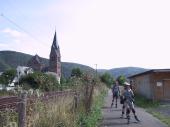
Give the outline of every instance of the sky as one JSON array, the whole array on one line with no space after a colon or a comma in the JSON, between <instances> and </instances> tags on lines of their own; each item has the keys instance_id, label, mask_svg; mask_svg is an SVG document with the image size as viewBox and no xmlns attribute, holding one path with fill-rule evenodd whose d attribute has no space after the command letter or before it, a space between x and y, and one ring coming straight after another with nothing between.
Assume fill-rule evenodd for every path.
<instances>
[{"instance_id":1,"label":"sky","mask_svg":"<svg viewBox=\"0 0 170 127\"><path fill-rule=\"evenodd\" d=\"M120 67L138 67L155 69L170 68L170 1L168 0L14 0L0 0L0 51L5 50L11 50L25 53L33 55L38 54L40 57L49 58L50 51L55 30L56 30L58 43L60 47L61 59L64 62L72 62L87 65L94 68L97 63L97 68L104 69L108 69Z\"/></svg>"}]
</instances>

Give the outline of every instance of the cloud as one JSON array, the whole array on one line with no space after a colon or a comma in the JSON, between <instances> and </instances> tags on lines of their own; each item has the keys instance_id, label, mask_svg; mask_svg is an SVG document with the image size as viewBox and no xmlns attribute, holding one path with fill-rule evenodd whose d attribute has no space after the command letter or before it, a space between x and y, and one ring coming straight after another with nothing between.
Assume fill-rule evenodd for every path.
<instances>
[{"instance_id":1,"label":"cloud","mask_svg":"<svg viewBox=\"0 0 170 127\"><path fill-rule=\"evenodd\" d=\"M1 32L5 33L14 38L20 38L26 36L26 34L24 33L22 33L16 30L14 30L10 28L5 28L5 29L1 31Z\"/></svg>"},{"instance_id":2,"label":"cloud","mask_svg":"<svg viewBox=\"0 0 170 127\"><path fill-rule=\"evenodd\" d=\"M48 58L49 54L49 52L50 48L46 45L45 45L40 41L36 40L33 38L22 32L20 32L14 29L10 28L6 28L0 31L4 34L1 34L2 38L6 35L5 40L2 44L2 42L0 42L0 50L10 50L17 51L33 55L36 54L40 55L39 56Z\"/></svg>"}]
</instances>

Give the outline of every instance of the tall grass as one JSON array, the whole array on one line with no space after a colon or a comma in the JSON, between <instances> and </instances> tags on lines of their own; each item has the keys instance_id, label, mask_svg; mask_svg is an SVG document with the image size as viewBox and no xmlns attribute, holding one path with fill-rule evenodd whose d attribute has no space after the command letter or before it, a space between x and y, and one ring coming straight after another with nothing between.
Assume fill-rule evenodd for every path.
<instances>
[{"instance_id":1,"label":"tall grass","mask_svg":"<svg viewBox=\"0 0 170 127\"><path fill-rule=\"evenodd\" d=\"M66 96L68 97L62 97L56 101L55 102L51 101L44 103L40 102L40 101L36 103L36 109L33 116L30 117L33 118L28 120L31 121L32 121L32 125L27 124L29 125L26 126L41 127L75 127L76 122L76 118L75 114L73 110L73 97L72 97Z\"/></svg>"},{"instance_id":2,"label":"tall grass","mask_svg":"<svg viewBox=\"0 0 170 127\"><path fill-rule=\"evenodd\" d=\"M152 101L151 99L147 99L146 97L136 94L135 95L135 104L138 106L146 109L147 108L155 108L159 106L161 104L157 101Z\"/></svg>"},{"instance_id":3,"label":"tall grass","mask_svg":"<svg viewBox=\"0 0 170 127\"><path fill-rule=\"evenodd\" d=\"M104 100L104 97L106 94L105 90L102 91L98 94L95 95L94 98L91 110L87 115L85 112L81 112L79 115L79 118L77 120L78 127L98 127L99 123L99 121L102 117L101 108L103 104Z\"/></svg>"}]
</instances>

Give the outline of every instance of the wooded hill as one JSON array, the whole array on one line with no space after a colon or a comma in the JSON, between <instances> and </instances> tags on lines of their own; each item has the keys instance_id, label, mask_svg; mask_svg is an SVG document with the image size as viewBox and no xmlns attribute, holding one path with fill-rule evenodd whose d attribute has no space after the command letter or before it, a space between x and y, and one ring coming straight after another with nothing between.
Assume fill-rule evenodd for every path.
<instances>
[{"instance_id":1,"label":"wooded hill","mask_svg":"<svg viewBox=\"0 0 170 127\"><path fill-rule=\"evenodd\" d=\"M101 69L97 71L100 73L105 73L105 72L110 74L114 76L114 78L116 78L121 75L124 75L125 77L129 77L129 76L144 72L150 69L146 69L137 67L122 67L120 68L115 68L107 70L105 69Z\"/></svg>"},{"instance_id":2,"label":"wooded hill","mask_svg":"<svg viewBox=\"0 0 170 127\"><path fill-rule=\"evenodd\" d=\"M32 55L27 54L14 51L0 51L0 72L2 72L8 69L15 68L19 65L22 66L26 66L28 61L32 56ZM106 72L114 76L115 78L119 76L119 75L123 75L127 77L135 74L143 72L149 70L147 69L136 67L124 67L122 68L114 68L109 70L103 69L98 69L98 73L100 73L101 74ZM65 77L69 77L73 68L79 68L83 71L93 73L95 73L95 70L92 68L88 66L80 64L75 63L63 62L62 63L62 73L64 76ZM47 66L48 66L48 59L44 58L42 58L42 62Z\"/></svg>"},{"instance_id":3,"label":"wooded hill","mask_svg":"<svg viewBox=\"0 0 170 127\"><path fill-rule=\"evenodd\" d=\"M0 72L2 72L9 69L14 68L16 68L18 65L23 66L27 66L28 59L29 60L34 56L27 54L14 51L0 51ZM75 63L63 62L62 63L62 73L64 76L65 77L69 77L71 74L72 69L75 68L79 68L83 71L93 73L95 72L94 69L88 66L80 64ZM45 58L42 58L42 62L47 66L48 66L49 60Z\"/></svg>"}]
</instances>

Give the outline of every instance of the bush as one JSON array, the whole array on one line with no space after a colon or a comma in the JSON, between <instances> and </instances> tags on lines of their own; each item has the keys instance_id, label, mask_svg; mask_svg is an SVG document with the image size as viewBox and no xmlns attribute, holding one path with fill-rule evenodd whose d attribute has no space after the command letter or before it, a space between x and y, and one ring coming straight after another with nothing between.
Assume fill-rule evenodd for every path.
<instances>
[{"instance_id":1,"label":"bush","mask_svg":"<svg viewBox=\"0 0 170 127\"><path fill-rule=\"evenodd\" d=\"M104 100L104 95L105 97L106 92L103 91L100 95L96 97L92 106L91 112L88 113L88 116L87 114L82 112L82 113L79 114L79 117L77 123L79 127L97 127L99 123L99 121L102 117L101 108L103 104Z\"/></svg>"},{"instance_id":2,"label":"bush","mask_svg":"<svg viewBox=\"0 0 170 127\"><path fill-rule=\"evenodd\" d=\"M28 88L37 89L41 89L43 91L51 91L56 90L59 86L59 84L57 80L54 76L45 74L40 72L34 72L36 73L32 73L27 75L23 77L21 77L20 82L20 83L23 87L25 89L30 89Z\"/></svg>"},{"instance_id":3,"label":"bush","mask_svg":"<svg viewBox=\"0 0 170 127\"><path fill-rule=\"evenodd\" d=\"M100 77L101 81L106 84L108 88L112 88L111 87L115 80L114 79L109 73L105 73L101 76Z\"/></svg>"}]
</instances>

